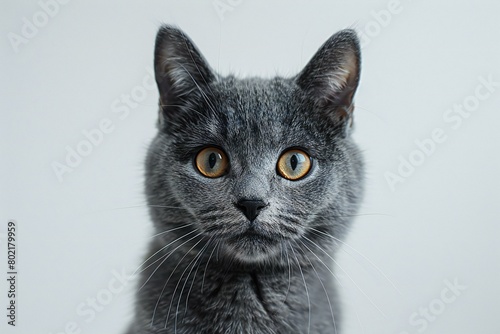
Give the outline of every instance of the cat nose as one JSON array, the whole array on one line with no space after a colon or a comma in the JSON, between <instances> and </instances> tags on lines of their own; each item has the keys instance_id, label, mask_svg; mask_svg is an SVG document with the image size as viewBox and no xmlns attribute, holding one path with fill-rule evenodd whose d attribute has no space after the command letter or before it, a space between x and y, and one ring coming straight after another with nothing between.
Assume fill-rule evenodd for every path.
<instances>
[{"instance_id":1,"label":"cat nose","mask_svg":"<svg viewBox=\"0 0 500 334\"><path fill-rule=\"evenodd\" d=\"M263 208L265 208L267 205L264 201L260 200L240 200L240 201L236 203L236 207L242 211L247 218L251 221L255 220L255 219Z\"/></svg>"}]
</instances>

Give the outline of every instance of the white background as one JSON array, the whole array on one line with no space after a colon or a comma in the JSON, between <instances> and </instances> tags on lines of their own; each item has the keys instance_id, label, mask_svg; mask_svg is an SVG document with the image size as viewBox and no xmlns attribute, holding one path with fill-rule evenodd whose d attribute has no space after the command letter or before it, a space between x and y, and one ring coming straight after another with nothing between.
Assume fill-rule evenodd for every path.
<instances>
[{"instance_id":1,"label":"white background","mask_svg":"<svg viewBox=\"0 0 500 334\"><path fill-rule=\"evenodd\" d=\"M296 74L331 33L352 26L365 36L362 77L357 99L355 139L364 151L367 163L367 195L345 249L339 253L339 275L345 318L343 333L473 333L496 334L500 332L498 317L500 292L499 193L500 86L481 101L459 125L443 120L445 113L456 104L473 103L480 76L500 83L499 4L493 1L401 1L395 11L389 1L252 1L220 0L232 9L220 14L211 1L69 1L44 23L38 1L2 0L0 7L0 45L1 55L0 148L0 269L6 273L6 225L9 218L17 220L19 241L18 324L14 329L6 325L7 284L0 274L0 333L65 333L65 326L76 326L81 333L123 333L131 318L134 286L131 282L120 292L110 295L108 287L115 271L131 274L140 263L152 231L143 196L143 162L146 148L155 131L158 93L149 89L125 118L112 107L123 106L122 94L139 93L144 82L150 85L155 32L162 22L177 24L189 34L215 69L225 74L274 76ZM104 118L110 121L113 128L79 165L58 180L52 166L54 162L65 163L68 147L75 149L85 138L82 131L96 129ZM392 190L385 176L387 172L398 173L399 158L422 157L414 141L429 138L435 128L441 128L447 138ZM26 20L32 23L34 14L40 21L38 31L15 48L9 40L15 34L21 36ZM112 296L93 318L77 314L78 306L88 311L91 298ZM446 279L466 287L452 303L442 304L441 294L446 291ZM430 306L432 322L418 315ZM412 315L420 321L417 326L409 320Z\"/></svg>"}]
</instances>

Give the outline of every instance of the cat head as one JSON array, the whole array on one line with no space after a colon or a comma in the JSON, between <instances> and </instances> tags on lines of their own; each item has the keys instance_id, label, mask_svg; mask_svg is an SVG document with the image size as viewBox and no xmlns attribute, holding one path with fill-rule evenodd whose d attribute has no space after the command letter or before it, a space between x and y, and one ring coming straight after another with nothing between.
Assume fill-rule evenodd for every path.
<instances>
[{"instance_id":1,"label":"cat head","mask_svg":"<svg viewBox=\"0 0 500 334\"><path fill-rule=\"evenodd\" d=\"M158 133L149 150L146 169L146 190L154 222L159 232L187 223L202 237L218 242L221 252L244 263L263 262L279 255L283 248L291 247L305 240L317 240L320 235L318 230L338 238L343 234L357 208L362 191L362 159L350 136L354 109L353 98L359 81L360 65L360 51L357 36L353 30L343 30L330 37L299 74L291 78L276 77L272 79L223 77L214 72L193 43L182 31L170 26L163 26L157 34L155 53L155 73L160 95Z\"/></svg>"}]
</instances>

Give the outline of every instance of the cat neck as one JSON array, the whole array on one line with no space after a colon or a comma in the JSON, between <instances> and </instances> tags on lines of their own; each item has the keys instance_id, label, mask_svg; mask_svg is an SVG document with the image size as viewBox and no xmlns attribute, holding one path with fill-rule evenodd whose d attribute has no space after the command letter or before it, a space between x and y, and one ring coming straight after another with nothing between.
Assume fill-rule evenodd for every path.
<instances>
[{"instance_id":1,"label":"cat neck","mask_svg":"<svg viewBox=\"0 0 500 334\"><path fill-rule=\"evenodd\" d=\"M218 319L222 314L229 314L236 319L242 319L237 326L242 326L240 332L252 332L250 328L263 328L262 333L267 333L269 328L274 328L276 332L302 332L309 320L309 316L331 319L332 310L315 310L316 305L329 305L335 296L329 273L317 262L311 260L307 263L301 263L299 258L289 254L288 261L284 255L282 264L278 262L256 265L243 264L236 261L218 256L215 249L205 249L202 256L197 257L199 251L173 253L167 265L153 265L144 274L144 279L149 279L140 298L149 300L145 305L145 314L153 315L152 323L156 326L174 325L183 321L183 327L192 316L198 320L194 332L202 330L203 326L212 326L214 320L226 322L225 326L234 326L230 319ZM291 322L288 316L291 312L298 315Z\"/></svg>"}]
</instances>

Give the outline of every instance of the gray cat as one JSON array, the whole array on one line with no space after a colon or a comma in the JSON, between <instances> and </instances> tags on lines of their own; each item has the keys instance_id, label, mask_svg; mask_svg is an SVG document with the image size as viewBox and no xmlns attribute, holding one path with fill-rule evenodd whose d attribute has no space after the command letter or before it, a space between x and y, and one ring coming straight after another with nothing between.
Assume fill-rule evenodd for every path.
<instances>
[{"instance_id":1,"label":"gray cat","mask_svg":"<svg viewBox=\"0 0 500 334\"><path fill-rule=\"evenodd\" d=\"M353 97L359 81L360 65L360 50L356 32L344 29L330 37L300 73L292 78L277 77L272 79L223 77L215 73L192 42L181 30L165 25L158 32L155 50L155 72L160 94L158 132L149 149L146 164L146 195L157 234L153 237L141 276L140 288L137 294L136 314L128 334L161 333L197 334L266 333L340 333L339 303L335 290L334 254L352 221L363 193L363 162L359 151L350 136L353 116Z\"/></svg>"}]
</instances>

